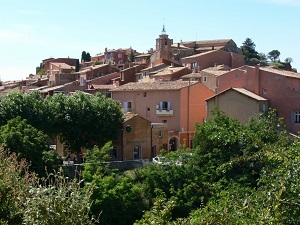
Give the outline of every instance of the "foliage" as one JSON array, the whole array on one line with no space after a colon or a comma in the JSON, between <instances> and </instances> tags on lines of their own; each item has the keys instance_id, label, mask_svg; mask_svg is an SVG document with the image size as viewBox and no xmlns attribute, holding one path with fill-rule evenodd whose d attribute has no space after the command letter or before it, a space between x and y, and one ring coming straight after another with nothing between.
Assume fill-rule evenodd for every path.
<instances>
[{"instance_id":1,"label":"foliage","mask_svg":"<svg viewBox=\"0 0 300 225\"><path fill-rule=\"evenodd\" d=\"M0 147L0 211L0 224L21 224L24 211L23 204L26 200L29 190L36 182L37 178L35 174L28 172L28 163L24 159L20 161L17 158L16 152L11 154Z\"/></svg>"},{"instance_id":2,"label":"foliage","mask_svg":"<svg viewBox=\"0 0 300 225\"><path fill-rule=\"evenodd\" d=\"M135 57L133 50L131 49L129 57L129 59L132 63L133 61L134 63Z\"/></svg>"},{"instance_id":3,"label":"foliage","mask_svg":"<svg viewBox=\"0 0 300 225\"><path fill-rule=\"evenodd\" d=\"M252 40L251 38L246 38L246 39L243 43L241 47L242 52L245 57L245 63L248 65L257 65L259 62L259 55L257 51L255 49L256 45L255 44Z\"/></svg>"},{"instance_id":4,"label":"foliage","mask_svg":"<svg viewBox=\"0 0 300 225\"><path fill-rule=\"evenodd\" d=\"M273 50L268 53L268 58L273 62L277 61L280 55L280 52L277 50Z\"/></svg>"},{"instance_id":5,"label":"foliage","mask_svg":"<svg viewBox=\"0 0 300 225\"><path fill-rule=\"evenodd\" d=\"M162 198L157 198L154 200L154 204L150 211L146 211L141 220L135 222L134 225L145 225L149 224L158 225L165 225L169 224L172 220L172 208L173 210L175 204L174 201L170 200L171 201L166 201L166 199Z\"/></svg>"},{"instance_id":6,"label":"foliage","mask_svg":"<svg viewBox=\"0 0 300 225\"><path fill-rule=\"evenodd\" d=\"M96 147L91 151L87 151L85 168L83 172L83 176L86 182L91 183L96 187L92 196L93 204L91 209L94 214L102 213L98 223L102 224L132 224L137 218L141 217L142 213L145 208L145 204L142 197L143 194L141 188L135 185L130 177L117 175L107 168L109 167L103 163L107 158L107 152L112 149L111 142L108 142L101 150Z\"/></svg>"},{"instance_id":7,"label":"foliage","mask_svg":"<svg viewBox=\"0 0 300 225\"><path fill-rule=\"evenodd\" d=\"M38 71L37 75L47 75L48 74L47 70L46 70L43 68L42 68Z\"/></svg>"},{"instance_id":8,"label":"foliage","mask_svg":"<svg viewBox=\"0 0 300 225\"><path fill-rule=\"evenodd\" d=\"M80 64L78 59L77 58L75 68L75 72L78 72L80 69Z\"/></svg>"},{"instance_id":9,"label":"foliage","mask_svg":"<svg viewBox=\"0 0 300 225\"><path fill-rule=\"evenodd\" d=\"M82 92L78 92L72 95L55 94L54 96L49 96L44 99L40 96L38 92L32 92L29 94L24 94L20 92L11 92L6 96L0 96L0 126L4 125L10 120L18 116L26 120L31 125L51 137L59 136L61 140L72 146L73 152L80 151L81 147L91 148L96 144L102 145L108 141L116 138L121 130L122 118L123 116L119 105L112 100L104 97L100 94L96 95L87 95Z\"/></svg>"},{"instance_id":10,"label":"foliage","mask_svg":"<svg viewBox=\"0 0 300 225\"><path fill-rule=\"evenodd\" d=\"M94 65L99 65L103 64L103 63L97 60L94 62Z\"/></svg>"},{"instance_id":11,"label":"foliage","mask_svg":"<svg viewBox=\"0 0 300 225\"><path fill-rule=\"evenodd\" d=\"M68 225L78 224L82 225L87 224L93 224L93 221L89 217L89 215L91 204L90 198L92 193L93 187L91 186L86 186L84 190L80 186L82 181L75 180L69 180L59 174L50 174L40 185L33 187L29 190L29 195L24 203L25 210L23 217L23 224L33 225L38 224L47 224L51 225L62 224L70 224Z\"/></svg>"},{"instance_id":12,"label":"foliage","mask_svg":"<svg viewBox=\"0 0 300 225\"><path fill-rule=\"evenodd\" d=\"M87 52L83 51L81 57L81 61L87 62L91 61L91 57L89 52Z\"/></svg>"},{"instance_id":13,"label":"foliage","mask_svg":"<svg viewBox=\"0 0 300 225\"><path fill-rule=\"evenodd\" d=\"M84 190L81 187L81 181L73 180L71 181L57 173L55 174L49 174L49 176L43 179L38 179L36 174L28 171L29 166L25 160L18 161L16 153L10 153L0 148L0 224L54 224L93 224L89 216L89 212L91 205L90 197L93 190L93 186L86 186Z\"/></svg>"},{"instance_id":14,"label":"foliage","mask_svg":"<svg viewBox=\"0 0 300 225\"><path fill-rule=\"evenodd\" d=\"M31 163L30 170L34 171L38 173L42 174L44 170L43 155L43 151L48 150L47 141L47 136L40 131L28 124L26 120L23 120L19 117L15 117L17 118L11 120L5 125L0 128L0 143L4 144L4 148L11 151L16 153L19 160L24 159Z\"/></svg>"},{"instance_id":15,"label":"foliage","mask_svg":"<svg viewBox=\"0 0 300 225\"><path fill-rule=\"evenodd\" d=\"M46 98L46 103L47 101L49 111L51 112L52 118L50 122L54 122L51 125L53 132L59 136L62 141L71 146L70 149L74 152L79 152L83 146L85 148L90 148L96 145L104 145L107 141L115 139L119 135L121 126L123 120L123 116L119 105L112 100L107 98L100 94L94 95L88 95L81 92L76 92L75 94L69 95L57 94L51 97Z\"/></svg>"}]
</instances>

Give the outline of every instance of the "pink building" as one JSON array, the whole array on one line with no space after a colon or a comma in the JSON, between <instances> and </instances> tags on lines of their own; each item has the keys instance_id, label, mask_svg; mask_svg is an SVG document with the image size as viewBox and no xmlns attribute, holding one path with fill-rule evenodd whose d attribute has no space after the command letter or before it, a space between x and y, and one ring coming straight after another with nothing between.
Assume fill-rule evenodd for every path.
<instances>
[{"instance_id":1,"label":"pink building","mask_svg":"<svg viewBox=\"0 0 300 225\"><path fill-rule=\"evenodd\" d=\"M196 122L202 124L206 117L205 100L215 94L212 91L199 82L179 81L160 82L156 81L157 82L129 83L112 90L112 97L115 101L120 102L124 112L134 112L145 118L153 123L167 123L169 131L168 134L168 142L170 150L176 150L183 143L186 147L191 147L191 141L194 135L194 126Z\"/></svg>"},{"instance_id":2,"label":"pink building","mask_svg":"<svg viewBox=\"0 0 300 225\"><path fill-rule=\"evenodd\" d=\"M212 67L216 65L223 64L230 67L235 68L239 67L244 65L244 56L233 52L229 52L221 50L212 50L210 51L186 57L181 59L182 64L187 67L191 70L195 68L199 69L197 70L202 70L206 68Z\"/></svg>"},{"instance_id":3,"label":"pink building","mask_svg":"<svg viewBox=\"0 0 300 225\"><path fill-rule=\"evenodd\" d=\"M300 130L300 74L298 73L287 71L269 67L249 66L243 66L220 75L216 77L215 86L218 93L232 87L245 89L268 100L268 105L269 107L277 110L278 116L284 118L287 130L293 133L297 134Z\"/></svg>"}]
</instances>

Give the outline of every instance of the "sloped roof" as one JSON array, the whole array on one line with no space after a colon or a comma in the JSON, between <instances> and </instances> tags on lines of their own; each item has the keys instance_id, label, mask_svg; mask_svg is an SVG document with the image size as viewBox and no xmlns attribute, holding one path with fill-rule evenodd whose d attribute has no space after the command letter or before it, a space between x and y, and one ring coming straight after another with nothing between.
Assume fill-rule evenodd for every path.
<instances>
[{"instance_id":1,"label":"sloped roof","mask_svg":"<svg viewBox=\"0 0 300 225\"><path fill-rule=\"evenodd\" d=\"M62 69L74 69L74 67L69 65L65 63L52 62L51 64L55 65L56 66L61 68Z\"/></svg>"},{"instance_id":2,"label":"sloped roof","mask_svg":"<svg viewBox=\"0 0 300 225\"><path fill-rule=\"evenodd\" d=\"M120 86L115 89L110 90L112 91L130 91L149 90L179 90L190 85L197 83L198 82L180 81L157 81L153 82L134 82L125 84Z\"/></svg>"},{"instance_id":3,"label":"sloped roof","mask_svg":"<svg viewBox=\"0 0 300 225\"><path fill-rule=\"evenodd\" d=\"M182 78L201 78L202 77L201 73L192 73L179 77Z\"/></svg>"},{"instance_id":4,"label":"sloped roof","mask_svg":"<svg viewBox=\"0 0 300 225\"><path fill-rule=\"evenodd\" d=\"M182 60L187 59L191 59L199 57L205 55L209 54L213 52L217 51L219 50L213 50L205 52L197 54L196 54L182 58Z\"/></svg>"},{"instance_id":5,"label":"sloped roof","mask_svg":"<svg viewBox=\"0 0 300 225\"><path fill-rule=\"evenodd\" d=\"M270 67L261 67L258 69L265 71L281 75L289 77L300 78L300 73L298 73L291 71L283 70L278 68Z\"/></svg>"},{"instance_id":6,"label":"sloped roof","mask_svg":"<svg viewBox=\"0 0 300 225\"><path fill-rule=\"evenodd\" d=\"M233 88L231 87L207 99L205 100L207 101L212 99L215 98L215 97L220 95L231 90L233 90L242 94L258 101L268 101L268 100L258 95L243 88Z\"/></svg>"},{"instance_id":7,"label":"sloped roof","mask_svg":"<svg viewBox=\"0 0 300 225\"><path fill-rule=\"evenodd\" d=\"M166 68L161 71L160 71L153 76L156 76L169 75L179 71L184 70L187 68L185 67L168 67Z\"/></svg>"}]
</instances>

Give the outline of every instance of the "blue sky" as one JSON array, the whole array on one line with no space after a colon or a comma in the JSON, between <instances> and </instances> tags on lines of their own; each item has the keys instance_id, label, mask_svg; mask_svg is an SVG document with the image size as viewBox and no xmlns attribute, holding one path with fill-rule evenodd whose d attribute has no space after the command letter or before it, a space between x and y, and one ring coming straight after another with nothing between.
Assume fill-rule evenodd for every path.
<instances>
[{"instance_id":1,"label":"blue sky","mask_svg":"<svg viewBox=\"0 0 300 225\"><path fill-rule=\"evenodd\" d=\"M0 0L0 77L2 81L20 79L24 79L31 73L35 73L35 68L44 59L51 57L57 58L62 57L80 58L83 50L89 52L92 56L104 51L105 47L111 49L132 47L140 52L145 52L149 49L155 47L155 40L161 32L163 23L165 24L167 34L176 42L185 41L220 39L233 39L239 47L247 37L251 38L256 45L256 51L266 53L277 48L281 53L280 60L290 57L294 59L292 65L300 71L299 39L300 35L300 0L233 0L221 1L187 0L183 1L177 0L129 0L125 1L117 0L112 1L92 0L87 1L69 0L54 0L50 1L32 0Z\"/></svg>"}]
</instances>

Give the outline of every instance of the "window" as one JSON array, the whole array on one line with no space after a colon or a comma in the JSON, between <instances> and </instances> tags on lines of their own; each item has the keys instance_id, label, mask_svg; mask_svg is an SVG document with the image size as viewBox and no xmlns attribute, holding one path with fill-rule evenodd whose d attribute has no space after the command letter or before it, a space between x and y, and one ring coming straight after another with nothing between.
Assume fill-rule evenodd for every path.
<instances>
[{"instance_id":1,"label":"window","mask_svg":"<svg viewBox=\"0 0 300 225\"><path fill-rule=\"evenodd\" d=\"M128 101L129 102L124 102L123 104L123 108L128 112L130 112L132 108L132 102Z\"/></svg>"},{"instance_id":2,"label":"window","mask_svg":"<svg viewBox=\"0 0 300 225\"><path fill-rule=\"evenodd\" d=\"M203 78L203 82L207 82L207 76L204 76Z\"/></svg>"},{"instance_id":3,"label":"window","mask_svg":"<svg viewBox=\"0 0 300 225\"><path fill-rule=\"evenodd\" d=\"M147 112L150 112L150 107L147 107Z\"/></svg>"},{"instance_id":4,"label":"window","mask_svg":"<svg viewBox=\"0 0 300 225\"><path fill-rule=\"evenodd\" d=\"M118 58L122 58L123 57L122 53L118 53Z\"/></svg>"},{"instance_id":5,"label":"window","mask_svg":"<svg viewBox=\"0 0 300 225\"><path fill-rule=\"evenodd\" d=\"M148 96L147 95L147 92L144 92L144 97Z\"/></svg>"},{"instance_id":6,"label":"window","mask_svg":"<svg viewBox=\"0 0 300 225\"><path fill-rule=\"evenodd\" d=\"M159 138L162 138L163 136L163 130L161 128L159 131Z\"/></svg>"},{"instance_id":7,"label":"window","mask_svg":"<svg viewBox=\"0 0 300 225\"><path fill-rule=\"evenodd\" d=\"M117 158L118 156L118 148L115 146L113 146L113 149L109 151L109 154L111 158Z\"/></svg>"},{"instance_id":8,"label":"window","mask_svg":"<svg viewBox=\"0 0 300 225\"><path fill-rule=\"evenodd\" d=\"M263 88L262 91L263 95L267 95L267 88Z\"/></svg>"},{"instance_id":9,"label":"window","mask_svg":"<svg viewBox=\"0 0 300 225\"><path fill-rule=\"evenodd\" d=\"M162 123L167 124L167 120L162 120Z\"/></svg>"},{"instance_id":10,"label":"window","mask_svg":"<svg viewBox=\"0 0 300 225\"><path fill-rule=\"evenodd\" d=\"M159 106L159 110L171 110L170 103L170 101L163 101L161 102L160 102Z\"/></svg>"},{"instance_id":11,"label":"window","mask_svg":"<svg viewBox=\"0 0 300 225\"><path fill-rule=\"evenodd\" d=\"M191 62L191 67L192 69L196 67L197 66L197 62L193 62L192 64Z\"/></svg>"},{"instance_id":12,"label":"window","mask_svg":"<svg viewBox=\"0 0 300 225\"><path fill-rule=\"evenodd\" d=\"M264 112L265 114L266 110L266 104L264 102L262 105L262 112Z\"/></svg>"},{"instance_id":13,"label":"window","mask_svg":"<svg viewBox=\"0 0 300 225\"><path fill-rule=\"evenodd\" d=\"M294 111L296 112L291 112L291 123L294 124L299 124L300 122L300 111Z\"/></svg>"},{"instance_id":14,"label":"window","mask_svg":"<svg viewBox=\"0 0 300 225\"><path fill-rule=\"evenodd\" d=\"M139 145L137 145L133 147L133 158L134 160L139 159L141 159L141 146Z\"/></svg>"}]
</instances>

